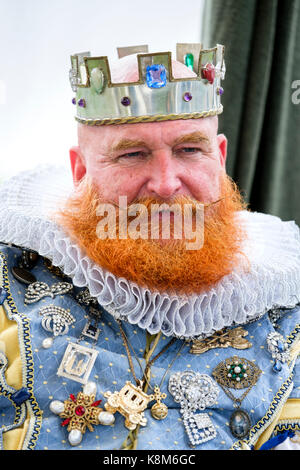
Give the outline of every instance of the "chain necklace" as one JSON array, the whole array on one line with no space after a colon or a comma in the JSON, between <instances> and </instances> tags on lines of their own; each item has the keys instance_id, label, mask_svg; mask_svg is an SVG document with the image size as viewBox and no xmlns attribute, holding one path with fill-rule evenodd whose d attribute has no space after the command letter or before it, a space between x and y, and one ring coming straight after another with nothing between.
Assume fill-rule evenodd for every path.
<instances>
[{"instance_id":1,"label":"chain necklace","mask_svg":"<svg viewBox=\"0 0 300 470\"><path fill-rule=\"evenodd\" d=\"M125 427L131 431L135 431L140 426L145 426L147 422L144 412L150 402L155 400L156 402L151 409L151 413L154 418L159 420L163 419L167 416L168 410L167 406L161 402L166 397L166 393L161 393L160 389L167 372L173 364L178 354L175 355L173 360L166 371L159 386L157 385L153 388L150 383L150 369L153 364L178 338L172 338L167 345L163 347L161 351L150 360L150 358L156 348L161 336L161 332L155 337L153 345L151 347L152 341L147 342L149 349L146 356L146 366L144 370L128 339L126 334L122 327L120 320L116 320L120 329L126 351L131 372L136 385L129 381L127 381L120 391L112 392L108 391L104 393L104 397L109 399L105 405L105 409L112 413L118 412L125 417ZM132 349L135 356L141 369L143 374L141 380L137 377L135 372L130 348ZM154 393L150 395L146 393L148 386ZM182 349L185 343L182 343L180 350Z\"/></svg>"}]
</instances>

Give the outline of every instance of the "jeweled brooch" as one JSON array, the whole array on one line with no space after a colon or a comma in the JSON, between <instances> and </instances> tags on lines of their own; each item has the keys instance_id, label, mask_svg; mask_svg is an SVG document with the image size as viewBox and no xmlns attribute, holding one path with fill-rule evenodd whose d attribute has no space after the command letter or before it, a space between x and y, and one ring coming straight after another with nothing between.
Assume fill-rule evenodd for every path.
<instances>
[{"instance_id":1,"label":"jeweled brooch","mask_svg":"<svg viewBox=\"0 0 300 470\"><path fill-rule=\"evenodd\" d=\"M249 414L243 409L241 409L241 403L256 383L261 373L261 371L255 363L247 359L236 356L228 358L222 362L213 370L212 374L215 379L229 398L233 401L235 410L232 414L230 418L229 428L233 436L240 439L245 438L249 433L251 426L251 420ZM232 393L230 389L246 389L241 396L237 397Z\"/></svg>"},{"instance_id":2,"label":"jeweled brooch","mask_svg":"<svg viewBox=\"0 0 300 470\"><path fill-rule=\"evenodd\" d=\"M274 360L273 371L276 372L280 372L282 369L282 365L290 360L290 350L289 346L287 342L283 336L277 332L270 332L267 337L267 344L268 350Z\"/></svg>"},{"instance_id":3,"label":"jeweled brooch","mask_svg":"<svg viewBox=\"0 0 300 470\"><path fill-rule=\"evenodd\" d=\"M68 439L71 445L74 446L79 445L82 440L82 438L87 429L91 432L95 431L93 426L101 424L104 425L112 425L115 420L113 414L104 410L99 407L101 400L95 400L96 384L92 382L88 382L83 388L83 392L79 392L76 397L72 394L70 394L69 399L62 402L58 400L55 400L50 403L50 410L64 420L60 423L63 427L67 427L67 431L69 432Z\"/></svg>"},{"instance_id":4,"label":"jeweled brooch","mask_svg":"<svg viewBox=\"0 0 300 470\"><path fill-rule=\"evenodd\" d=\"M189 440L192 445L199 445L216 437L216 430L208 414L206 413L195 413L199 410L203 411L205 408L213 406L217 401L219 390L212 378L205 374L196 373L195 371L176 372L171 376L169 382L169 391L173 397L175 402L179 403L181 408L180 411L183 417L183 423L188 436Z\"/></svg>"}]
</instances>

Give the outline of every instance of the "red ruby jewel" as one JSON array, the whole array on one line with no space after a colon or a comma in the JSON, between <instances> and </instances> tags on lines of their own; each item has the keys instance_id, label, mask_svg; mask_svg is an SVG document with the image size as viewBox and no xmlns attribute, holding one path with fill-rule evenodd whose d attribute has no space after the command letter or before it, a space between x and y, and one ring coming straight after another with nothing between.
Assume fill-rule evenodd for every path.
<instances>
[{"instance_id":1,"label":"red ruby jewel","mask_svg":"<svg viewBox=\"0 0 300 470\"><path fill-rule=\"evenodd\" d=\"M85 412L85 408L82 406L78 406L75 408L75 412L77 416L83 416Z\"/></svg>"},{"instance_id":2,"label":"red ruby jewel","mask_svg":"<svg viewBox=\"0 0 300 470\"><path fill-rule=\"evenodd\" d=\"M213 64L209 63L207 63L202 69L202 78L206 79L211 84L213 84L215 77L215 68Z\"/></svg>"},{"instance_id":3,"label":"red ruby jewel","mask_svg":"<svg viewBox=\"0 0 300 470\"><path fill-rule=\"evenodd\" d=\"M68 418L64 420L61 424L61 426L65 426L68 425L71 419L72 418Z\"/></svg>"},{"instance_id":4,"label":"red ruby jewel","mask_svg":"<svg viewBox=\"0 0 300 470\"><path fill-rule=\"evenodd\" d=\"M102 400L99 400L94 402L90 405L96 407L100 404Z\"/></svg>"},{"instance_id":5,"label":"red ruby jewel","mask_svg":"<svg viewBox=\"0 0 300 470\"><path fill-rule=\"evenodd\" d=\"M70 394L70 398L75 404L76 402L76 397L72 394Z\"/></svg>"}]
</instances>

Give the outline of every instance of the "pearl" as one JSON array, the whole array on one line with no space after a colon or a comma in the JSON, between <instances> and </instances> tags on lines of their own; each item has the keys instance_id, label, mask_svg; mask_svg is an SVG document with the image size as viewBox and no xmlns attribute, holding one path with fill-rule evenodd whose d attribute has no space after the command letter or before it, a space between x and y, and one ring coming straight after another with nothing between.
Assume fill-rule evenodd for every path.
<instances>
[{"instance_id":1,"label":"pearl","mask_svg":"<svg viewBox=\"0 0 300 470\"><path fill-rule=\"evenodd\" d=\"M53 338L49 337L49 338L44 339L42 343L42 347L46 349L50 348L53 344Z\"/></svg>"},{"instance_id":2,"label":"pearl","mask_svg":"<svg viewBox=\"0 0 300 470\"><path fill-rule=\"evenodd\" d=\"M97 387L97 386L95 382L88 382L84 385L83 389L83 393L87 395L96 395Z\"/></svg>"},{"instance_id":3,"label":"pearl","mask_svg":"<svg viewBox=\"0 0 300 470\"><path fill-rule=\"evenodd\" d=\"M58 400L54 400L50 403L49 407L51 412L53 412L55 414L59 414L63 412L64 410L64 403Z\"/></svg>"},{"instance_id":4,"label":"pearl","mask_svg":"<svg viewBox=\"0 0 300 470\"><path fill-rule=\"evenodd\" d=\"M234 372L236 373L240 373L241 372L241 368L239 366L235 366L237 367L234 367Z\"/></svg>"},{"instance_id":5,"label":"pearl","mask_svg":"<svg viewBox=\"0 0 300 470\"><path fill-rule=\"evenodd\" d=\"M74 429L75 430L71 430L69 434L68 439L71 445L74 446L79 445L82 439L82 434L80 430Z\"/></svg>"},{"instance_id":6,"label":"pearl","mask_svg":"<svg viewBox=\"0 0 300 470\"><path fill-rule=\"evenodd\" d=\"M98 416L99 423L103 425L111 425L115 422L115 418L113 414L109 412L103 411L104 412L100 412Z\"/></svg>"}]
</instances>

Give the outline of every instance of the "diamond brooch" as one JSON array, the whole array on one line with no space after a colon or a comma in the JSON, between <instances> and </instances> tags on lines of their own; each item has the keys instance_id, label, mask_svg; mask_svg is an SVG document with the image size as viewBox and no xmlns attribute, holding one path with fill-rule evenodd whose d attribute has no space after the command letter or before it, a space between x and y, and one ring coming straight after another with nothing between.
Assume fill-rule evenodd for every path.
<instances>
[{"instance_id":1,"label":"diamond brooch","mask_svg":"<svg viewBox=\"0 0 300 470\"><path fill-rule=\"evenodd\" d=\"M41 325L45 330L53 333L53 338L49 337L43 340L42 347L46 349L52 347L53 341L57 336L67 334L69 330L70 325L75 322L74 316L70 314L69 310L67 310L61 307L52 304L43 308L39 312L42 317Z\"/></svg>"},{"instance_id":2,"label":"diamond brooch","mask_svg":"<svg viewBox=\"0 0 300 470\"><path fill-rule=\"evenodd\" d=\"M58 282L49 287L47 283L39 281L37 281L28 285L25 294L24 302L26 305L34 303L40 300L44 297L48 296L52 298L58 295L66 294L71 292L73 288L72 284L65 282Z\"/></svg>"},{"instance_id":3,"label":"diamond brooch","mask_svg":"<svg viewBox=\"0 0 300 470\"><path fill-rule=\"evenodd\" d=\"M217 401L219 390L214 381L207 375L190 371L176 373L171 376L169 382L169 391L174 398L175 402L180 403L181 410L180 411L183 417L183 423L188 436L189 440L192 445L199 445L216 437L216 430L208 414L206 413L196 413L197 409L203 411L205 408L213 406Z\"/></svg>"},{"instance_id":4,"label":"diamond brooch","mask_svg":"<svg viewBox=\"0 0 300 470\"><path fill-rule=\"evenodd\" d=\"M290 353L288 344L284 337L280 334L276 332L270 332L267 337L267 344L268 350L274 360L273 371L277 373L282 370L282 365L290 360Z\"/></svg>"}]
</instances>

